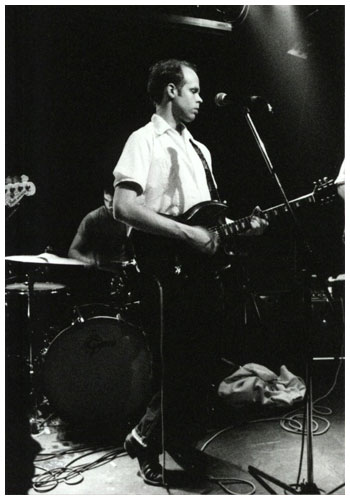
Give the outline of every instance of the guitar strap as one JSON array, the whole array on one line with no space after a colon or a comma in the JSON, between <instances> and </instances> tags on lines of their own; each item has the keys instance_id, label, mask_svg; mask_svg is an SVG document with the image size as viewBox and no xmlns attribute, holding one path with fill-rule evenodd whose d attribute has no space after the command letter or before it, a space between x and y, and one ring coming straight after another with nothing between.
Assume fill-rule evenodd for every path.
<instances>
[{"instance_id":1,"label":"guitar strap","mask_svg":"<svg viewBox=\"0 0 350 500\"><path fill-rule=\"evenodd\" d=\"M214 182L212 174L208 164L200 148L190 139L190 142L201 160L201 161L203 165L206 177L208 188L211 196L211 200L220 201L220 197Z\"/></svg>"}]
</instances>

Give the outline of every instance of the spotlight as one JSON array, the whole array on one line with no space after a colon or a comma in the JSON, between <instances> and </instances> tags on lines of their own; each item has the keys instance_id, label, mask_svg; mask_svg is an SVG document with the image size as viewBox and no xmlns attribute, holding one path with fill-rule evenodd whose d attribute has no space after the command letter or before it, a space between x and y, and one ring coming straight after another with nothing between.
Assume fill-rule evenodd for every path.
<instances>
[{"instance_id":1,"label":"spotlight","mask_svg":"<svg viewBox=\"0 0 350 500\"><path fill-rule=\"evenodd\" d=\"M178 24L186 25L194 27L222 31L231 31L245 21L249 12L249 5L245 5L241 6L200 6L188 8L180 7L175 14L168 11L165 15L165 20Z\"/></svg>"},{"instance_id":2,"label":"spotlight","mask_svg":"<svg viewBox=\"0 0 350 500\"><path fill-rule=\"evenodd\" d=\"M287 51L287 53L293 56L306 60L308 57L306 49L304 46L305 45L301 42L296 42L291 49Z\"/></svg>"},{"instance_id":3,"label":"spotlight","mask_svg":"<svg viewBox=\"0 0 350 500\"><path fill-rule=\"evenodd\" d=\"M300 33L299 34L298 40L295 41L291 49L286 52L291 55L305 60L308 59L308 54L309 50L312 46L312 29L315 17L318 18L315 15L319 13L319 9L313 9L304 19L304 26L305 24L304 31L303 40L301 39L302 35L302 31L299 29Z\"/></svg>"}]
</instances>

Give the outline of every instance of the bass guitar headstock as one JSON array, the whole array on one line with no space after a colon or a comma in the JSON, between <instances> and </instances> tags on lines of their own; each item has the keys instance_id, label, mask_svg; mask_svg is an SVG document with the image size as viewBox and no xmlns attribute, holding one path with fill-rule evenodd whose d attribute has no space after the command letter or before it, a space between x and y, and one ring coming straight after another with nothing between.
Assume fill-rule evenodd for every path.
<instances>
[{"instance_id":1,"label":"bass guitar headstock","mask_svg":"<svg viewBox=\"0 0 350 500\"><path fill-rule=\"evenodd\" d=\"M36 191L36 187L33 182L29 181L29 177L25 175L11 177L10 176L5 179L5 205L11 208L19 204L24 196L33 196Z\"/></svg>"}]
</instances>

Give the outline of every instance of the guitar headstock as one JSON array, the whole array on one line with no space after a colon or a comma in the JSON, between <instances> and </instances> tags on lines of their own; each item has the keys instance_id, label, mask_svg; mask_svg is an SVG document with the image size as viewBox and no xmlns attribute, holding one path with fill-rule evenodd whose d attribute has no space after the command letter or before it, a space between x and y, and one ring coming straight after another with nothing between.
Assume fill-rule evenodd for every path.
<instances>
[{"instance_id":1,"label":"guitar headstock","mask_svg":"<svg viewBox=\"0 0 350 500\"><path fill-rule=\"evenodd\" d=\"M319 181L314 182L314 187L313 194L315 201L321 204L327 204L332 203L337 196L337 187L333 179L328 179L326 176L322 179L317 180Z\"/></svg>"},{"instance_id":2,"label":"guitar headstock","mask_svg":"<svg viewBox=\"0 0 350 500\"><path fill-rule=\"evenodd\" d=\"M33 182L29 181L29 177L25 175L20 175L22 176L8 177L5 180L5 205L12 208L18 204L24 196L33 196L36 191L36 187Z\"/></svg>"}]
</instances>

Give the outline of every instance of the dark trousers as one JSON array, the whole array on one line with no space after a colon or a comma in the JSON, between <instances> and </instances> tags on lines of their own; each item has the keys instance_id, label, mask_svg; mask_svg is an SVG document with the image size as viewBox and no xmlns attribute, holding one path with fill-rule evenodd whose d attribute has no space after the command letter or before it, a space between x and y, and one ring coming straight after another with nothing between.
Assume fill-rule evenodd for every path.
<instances>
[{"instance_id":1,"label":"dark trousers","mask_svg":"<svg viewBox=\"0 0 350 500\"><path fill-rule=\"evenodd\" d=\"M152 301L148 293L146 320L154 362L154 375L155 381L154 394L148 405L145 414L134 429L145 445L161 451L161 402L163 407L165 443L186 444L197 439L202 432L206 414L208 389L214 377L221 340L222 320L222 286L219 280L205 276L187 277L181 275L162 281L164 303L163 308L164 321L163 338L163 357L160 351L159 320L159 301L156 293L152 294ZM163 391L159 390L162 382Z\"/></svg>"}]
</instances>

